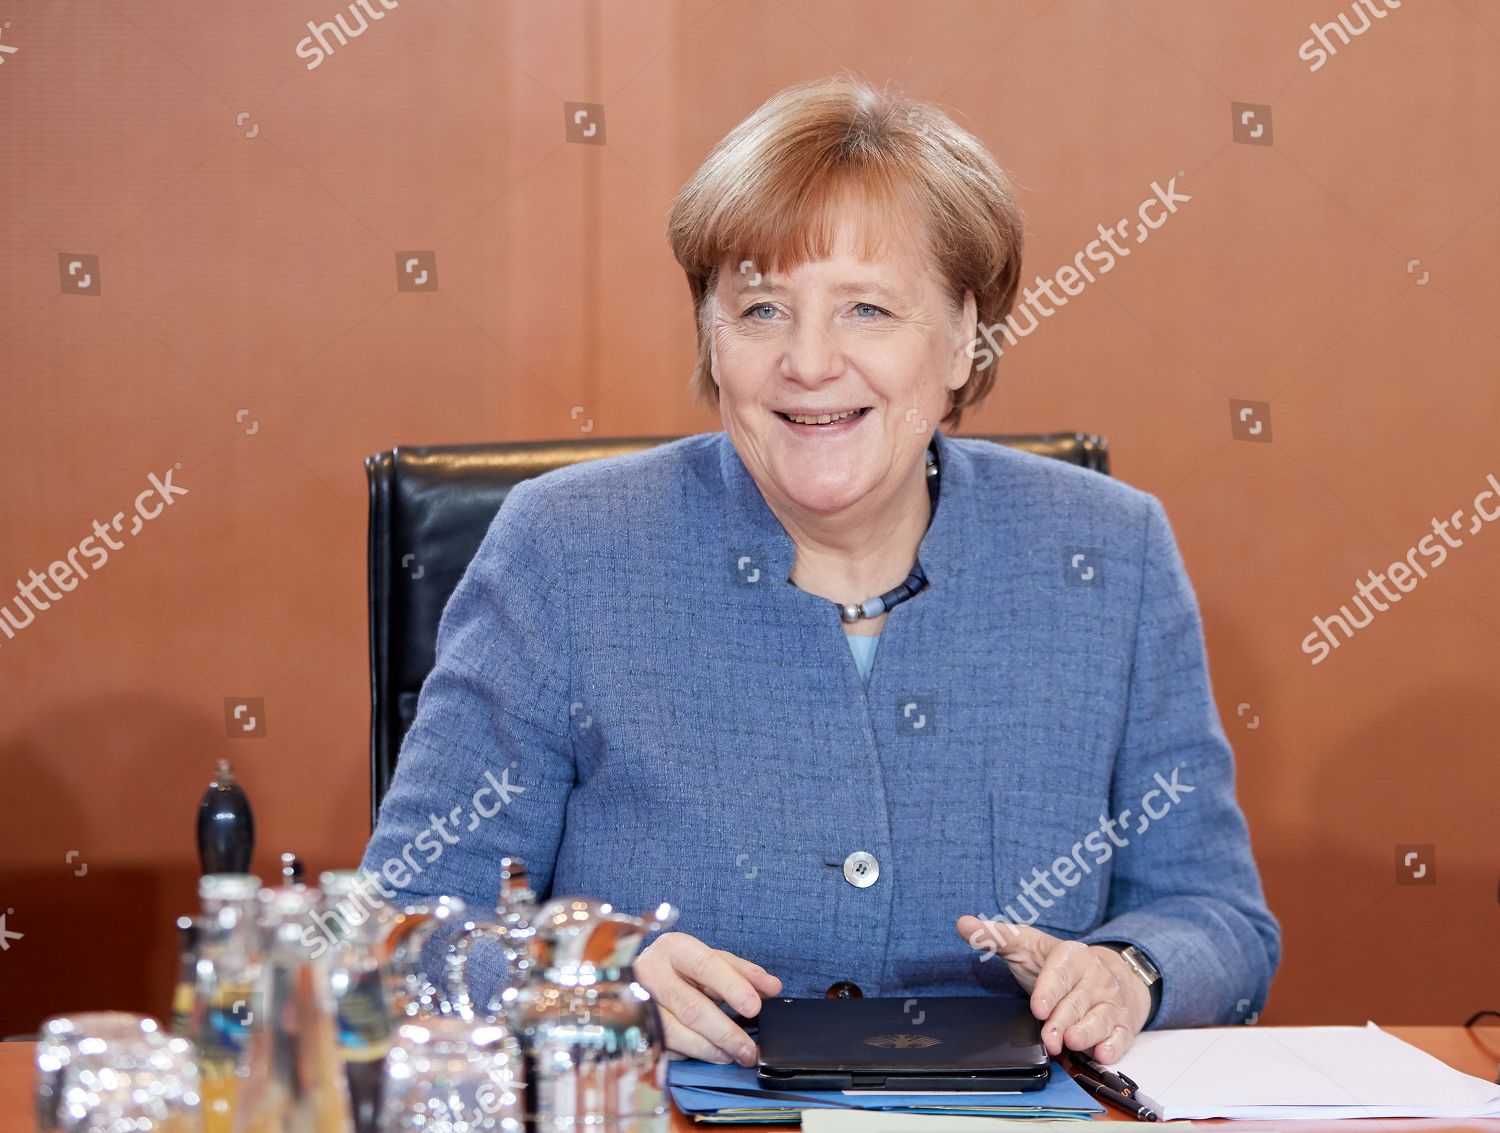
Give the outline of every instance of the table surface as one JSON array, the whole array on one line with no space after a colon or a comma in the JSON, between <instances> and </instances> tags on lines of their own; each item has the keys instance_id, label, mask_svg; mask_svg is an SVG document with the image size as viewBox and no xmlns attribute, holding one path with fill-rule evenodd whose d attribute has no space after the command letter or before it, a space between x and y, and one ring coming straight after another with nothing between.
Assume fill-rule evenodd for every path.
<instances>
[{"instance_id":1,"label":"table surface","mask_svg":"<svg viewBox=\"0 0 1500 1133\"><path fill-rule=\"evenodd\" d=\"M1484 1028L1395 1026L1385 1029L1463 1072L1494 1081L1500 1056L1500 1028ZM33 1102L34 1043L10 1042L0 1044L0 1133L35 1133ZM1474 1119L1459 1121L1415 1120L1392 1120L1265 1122L1233 1122L1235 1129L1247 1132L1276 1129L1312 1133L1327 1130L1407 1130L1413 1133L1500 1133L1500 1119ZM706 1132L716 1127L696 1125L684 1115L674 1112L672 1127L674 1133L696 1130ZM792 1126L760 1126L722 1127L754 1131L787 1130ZM1119 1120L1125 1115L1120 1111L1111 1111L1100 1118Z\"/></svg>"}]
</instances>

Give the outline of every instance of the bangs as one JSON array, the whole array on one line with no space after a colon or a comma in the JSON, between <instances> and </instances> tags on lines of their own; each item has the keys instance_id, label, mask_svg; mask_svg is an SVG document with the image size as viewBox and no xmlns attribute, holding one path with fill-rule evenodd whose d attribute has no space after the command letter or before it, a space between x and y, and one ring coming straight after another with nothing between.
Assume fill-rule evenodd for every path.
<instances>
[{"instance_id":1,"label":"bangs","mask_svg":"<svg viewBox=\"0 0 1500 1133\"><path fill-rule=\"evenodd\" d=\"M714 246L704 249L703 270L712 282L725 259L740 266L740 271L782 274L808 262L828 259L833 253L841 224L852 224L851 238L857 257L870 263L892 254L910 253L924 260L931 254L917 199L906 182L865 170L847 170L831 177L812 176L806 184L780 185L772 192L775 179L750 187L730 203L715 232Z\"/></svg>"}]
</instances>

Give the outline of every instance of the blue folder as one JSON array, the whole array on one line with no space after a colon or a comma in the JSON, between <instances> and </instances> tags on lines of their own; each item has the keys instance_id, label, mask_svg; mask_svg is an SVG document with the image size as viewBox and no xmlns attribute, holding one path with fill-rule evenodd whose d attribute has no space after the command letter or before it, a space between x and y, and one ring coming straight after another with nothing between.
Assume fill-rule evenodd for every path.
<instances>
[{"instance_id":1,"label":"blue folder","mask_svg":"<svg viewBox=\"0 0 1500 1133\"><path fill-rule=\"evenodd\" d=\"M673 1103L696 1121L726 1124L744 1123L797 1123L804 1108L848 1108L956 1115L993 1116L1019 1116L1060 1119L1089 1119L1104 1109L1054 1061L1048 1084L1042 1090L1008 1093L897 1094L881 1091L858 1092L781 1090L759 1086L755 1069L693 1060L674 1060L669 1064L668 1081Z\"/></svg>"}]
</instances>

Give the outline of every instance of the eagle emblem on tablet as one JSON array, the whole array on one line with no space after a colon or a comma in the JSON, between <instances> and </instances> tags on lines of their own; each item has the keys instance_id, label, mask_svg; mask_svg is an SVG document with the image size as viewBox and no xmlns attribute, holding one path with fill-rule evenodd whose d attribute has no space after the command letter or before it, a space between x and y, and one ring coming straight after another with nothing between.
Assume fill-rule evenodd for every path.
<instances>
[{"instance_id":1,"label":"eagle emblem on tablet","mask_svg":"<svg viewBox=\"0 0 1500 1133\"><path fill-rule=\"evenodd\" d=\"M907 1032L872 1036L864 1041L868 1045L882 1048L897 1049L915 1049L932 1047L939 1044L944 1040L928 1035Z\"/></svg>"}]
</instances>

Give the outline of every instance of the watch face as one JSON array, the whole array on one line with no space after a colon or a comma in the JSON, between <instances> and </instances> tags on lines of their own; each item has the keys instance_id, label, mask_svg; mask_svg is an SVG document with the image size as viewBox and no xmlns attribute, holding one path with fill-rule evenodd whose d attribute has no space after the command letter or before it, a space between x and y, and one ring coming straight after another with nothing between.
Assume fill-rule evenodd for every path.
<instances>
[{"instance_id":1,"label":"watch face","mask_svg":"<svg viewBox=\"0 0 1500 1133\"><path fill-rule=\"evenodd\" d=\"M1148 984L1152 984L1161 978L1159 971L1151 960L1139 949L1133 945L1128 947L1121 954L1127 961L1141 976Z\"/></svg>"}]
</instances>

